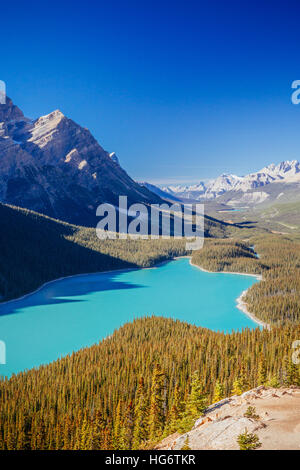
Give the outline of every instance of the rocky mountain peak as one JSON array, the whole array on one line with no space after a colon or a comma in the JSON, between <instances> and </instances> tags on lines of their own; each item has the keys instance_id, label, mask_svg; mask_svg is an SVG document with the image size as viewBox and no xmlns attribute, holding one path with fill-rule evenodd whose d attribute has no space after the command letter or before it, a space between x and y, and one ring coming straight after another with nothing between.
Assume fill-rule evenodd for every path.
<instances>
[{"instance_id":1,"label":"rocky mountain peak","mask_svg":"<svg viewBox=\"0 0 300 470\"><path fill-rule=\"evenodd\" d=\"M28 208L52 217L80 225L95 226L98 221L96 217L96 209L100 203L108 202L117 206L120 195L127 195L129 204L137 202L148 203L161 201L159 197L132 180L121 166L115 153L110 154L103 149L89 131L67 117L58 109L35 120L26 119L22 113L8 97L6 105L0 105L0 201L6 203Z\"/></svg>"},{"instance_id":2,"label":"rocky mountain peak","mask_svg":"<svg viewBox=\"0 0 300 470\"><path fill-rule=\"evenodd\" d=\"M39 123L40 124L44 124L48 122L52 122L57 123L63 119L65 117L63 113L58 109L46 115L42 116L35 121L35 124Z\"/></svg>"},{"instance_id":3,"label":"rocky mountain peak","mask_svg":"<svg viewBox=\"0 0 300 470\"><path fill-rule=\"evenodd\" d=\"M12 100L8 97L6 97L6 103L4 104L0 104L0 122L3 122L8 123L12 121L16 121L24 119L24 117L23 113L18 107L13 104Z\"/></svg>"}]
</instances>

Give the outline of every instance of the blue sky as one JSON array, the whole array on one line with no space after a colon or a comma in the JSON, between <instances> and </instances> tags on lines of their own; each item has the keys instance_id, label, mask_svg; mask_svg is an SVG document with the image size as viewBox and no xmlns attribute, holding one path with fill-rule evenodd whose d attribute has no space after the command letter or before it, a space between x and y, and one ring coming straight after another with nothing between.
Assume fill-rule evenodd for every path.
<instances>
[{"instance_id":1,"label":"blue sky","mask_svg":"<svg viewBox=\"0 0 300 470\"><path fill-rule=\"evenodd\" d=\"M259 169L269 163L300 158L300 106L291 105L291 82L300 78L300 7L297 1L164 1L86 1L79 4L67 1L25 1L5 2L1 6L1 49L0 78L7 83L7 93L27 116L34 118L58 108L68 116L90 130L106 150L116 152L123 166L133 178L159 183L192 182L213 177L225 172L242 174Z\"/></svg>"}]
</instances>

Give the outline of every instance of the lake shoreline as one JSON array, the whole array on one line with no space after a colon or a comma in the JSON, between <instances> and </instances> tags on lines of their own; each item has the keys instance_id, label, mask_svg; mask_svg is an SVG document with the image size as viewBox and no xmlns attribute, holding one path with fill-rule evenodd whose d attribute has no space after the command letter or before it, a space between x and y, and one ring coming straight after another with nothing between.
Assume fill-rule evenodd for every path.
<instances>
[{"instance_id":1,"label":"lake shoreline","mask_svg":"<svg viewBox=\"0 0 300 470\"><path fill-rule=\"evenodd\" d=\"M245 289L236 300L237 306L237 308L250 318L252 320L259 325L266 329L270 330L271 328L270 324L265 323L248 310L246 302L243 299L246 294L247 294L248 290L249 289ZM252 274L235 272L225 271L210 271L205 269L200 266L193 263L192 264L192 259L190 256L190 265L191 265L199 269L204 272L214 274L229 274L249 276L255 277L257 280L261 281L262 279L262 275L258 274Z\"/></svg>"},{"instance_id":2,"label":"lake shoreline","mask_svg":"<svg viewBox=\"0 0 300 470\"><path fill-rule=\"evenodd\" d=\"M250 280L244 282L240 279L226 276L220 277L216 281L219 287L215 285L215 278L203 273L204 280L212 291L212 297L207 300L212 303L212 309L216 316L216 321L211 321L205 313L194 308L198 300L197 288L201 288L202 278L192 267L202 268L191 263L191 256L184 255L166 259L160 259L158 263L144 268L135 267L72 275L49 281L37 289L37 297L32 303L30 297L35 293L29 293L18 299L4 302L0 317L3 334L7 334L7 343L12 351L24 350L30 352L21 357L17 354L12 356L11 363L1 375L8 377L23 371L33 369L52 362L60 358L77 351L83 347L89 347L108 337L123 324L133 321L137 316L151 314L176 319L215 331L225 330L229 334L234 331L239 331L247 325L251 330L257 327L257 320L244 310L243 298L244 292L239 297L238 308L251 319L251 323L245 321L245 317L235 310L234 300L236 295L251 284ZM145 304L146 291L136 290L138 310L133 312L127 292L122 289L128 287L155 287L154 296L148 290L149 302ZM180 304L182 298L178 294L178 285L184 281L186 293L192 287L194 293L190 304ZM231 295L224 290L224 308L227 308L228 316L222 310L223 302L213 300L224 287L236 283L241 287L234 290ZM164 302L159 289L169 286L177 303ZM93 302L90 309L79 304L56 307L56 303L74 302L84 300ZM14 319L14 315L4 319L5 315L21 312L28 307L29 316ZM34 307L48 304L53 309L35 318L39 312ZM101 291L114 290L114 286L120 290L118 299L113 293L101 296ZM150 305L152 296L156 299L154 303L154 312L145 312L145 305ZM111 319L103 322L99 312L110 312ZM33 324L35 329L32 343L31 336ZM204 299L206 295L206 288L201 291ZM96 299L88 296L98 292ZM163 281L159 283L160 271L160 267ZM168 274L176 276L171 281ZM146 277L150 282L140 282ZM88 297L75 299L76 296L84 296ZM57 321L60 327L58 332L56 327ZM120 304L124 307L120 313ZM48 337L52 339L48 345ZM69 326L74 323L74 329ZM141 269L148 269L147 273ZM90 284L91 288L84 287ZM213 306L217 302L218 307Z\"/></svg>"},{"instance_id":3,"label":"lake shoreline","mask_svg":"<svg viewBox=\"0 0 300 470\"><path fill-rule=\"evenodd\" d=\"M146 267L142 267L124 268L114 269L103 271L99 271L86 273L82 273L65 276L48 281L44 283L35 290L16 298L1 302L0 300L0 306L9 304L9 303L18 301L23 300L29 296L37 293L45 287L53 283L67 279L70 279L83 276L89 276L93 275L113 273L128 272L136 270L146 269L154 269L174 260L182 258L189 258L189 256L177 256L179 257L174 257L160 262L152 266Z\"/></svg>"},{"instance_id":4,"label":"lake shoreline","mask_svg":"<svg viewBox=\"0 0 300 470\"><path fill-rule=\"evenodd\" d=\"M12 299L4 302L0 302L0 306L9 304L9 303L23 300L29 296L37 293L45 287L53 283L67 279L70 279L82 276L88 276L100 274L127 272L144 269L155 269L169 262L184 258L189 258L190 265L195 267L199 269L204 272L212 274L231 274L238 275L251 276L261 281L263 276L259 274L250 274L244 273L223 271L219 271L215 272L207 270L193 263L192 262L192 257L188 255L184 255L182 256L176 256L172 258L164 260L152 266L146 267L142 267L124 268L93 272L89 273L85 273L66 276L54 279L43 284L35 290L15 299ZM247 304L243 301L243 297L247 294L248 289L243 291L240 296L236 300L237 304L237 308L245 314L252 320L259 325L266 329L270 330L270 325L264 322L258 318L247 309Z\"/></svg>"}]
</instances>

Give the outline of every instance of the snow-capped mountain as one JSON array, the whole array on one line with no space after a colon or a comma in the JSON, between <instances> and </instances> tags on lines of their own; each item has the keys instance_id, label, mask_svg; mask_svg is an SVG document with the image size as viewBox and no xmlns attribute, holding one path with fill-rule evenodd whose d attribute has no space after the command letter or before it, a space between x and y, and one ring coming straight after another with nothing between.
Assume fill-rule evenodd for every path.
<instances>
[{"instance_id":1,"label":"snow-capped mountain","mask_svg":"<svg viewBox=\"0 0 300 470\"><path fill-rule=\"evenodd\" d=\"M218 198L228 192L235 192L248 193L272 183L300 183L300 163L296 160L291 161L284 161L276 165L271 164L257 172L252 173L245 176L239 176L232 174L223 174L215 179L188 186L189 185L166 186L161 189L168 194L184 199L203 200L212 200ZM249 200L252 198L248 195L243 198ZM263 196L260 200L264 200ZM257 200L257 198L252 199Z\"/></svg>"},{"instance_id":2,"label":"snow-capped mountain","mask_svg":"<svg viewBox=\"0 0 300 470\"><path fill-rule=\"evenodd\" d=\"M80 126L58 110L34 120L26 118L18 107L7 97L5 104L0 104L0 202L22 207L33 210L58 219L77 224L93 226L97 223L96 209L100 203L107 202L117 205L119 201L119 195L127 195L129 204L137 202L149 204L153 202L162 202L159 197L135 182L120 165L116 154L105 151L87 129Z\"/></svg>"},{"instance_id":3,"label":"snow-capped mountain","mask_svg":"<svg viewBox=\"0 0 300 470\"><path fill-rule=\"evenodd\" d=\"M196 199L198 198L205 193L206 189L206 188L203 182L198 183L200 184L189 185L191 186L185 185L186 186L179 185L175 185L164 187L161 189L170 196L175 196L180 199L182 198L187 199Z\"/></svg>"}]
</instances>

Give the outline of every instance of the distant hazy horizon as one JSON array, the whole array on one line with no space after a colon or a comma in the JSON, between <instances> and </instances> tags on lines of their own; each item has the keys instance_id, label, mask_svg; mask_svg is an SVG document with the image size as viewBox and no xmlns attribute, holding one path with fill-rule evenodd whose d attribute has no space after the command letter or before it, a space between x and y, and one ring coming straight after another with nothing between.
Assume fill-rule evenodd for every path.
<instances>
[{"instance_id":1,"label":"distant hazy horizon","mask_svg":"<svg viewBox=\"0 0 300 470\"><path fill-rule=\"evenodd\" d=\"M262 167L258 168L254 168L246 174L237 174L233 172L222 172L216 175L212 178L195 179L194 177L189 179L189 178L185 179L185 178L179 179L181 178L177 178L153 179L147 180L148 183L162 187L166 185L171 186L180 186L198 184L202 182L207 183L210 181L215 179L223 174L235 174L235 176L243 177L249 174L258 172L263 169L263 168L272 164L277 165L287 160L281 160L279 161L266 162ZM137 180L142 182L145 180ZM298 161L298 159L293 159Z\"/></svg>"}]
</instances>

